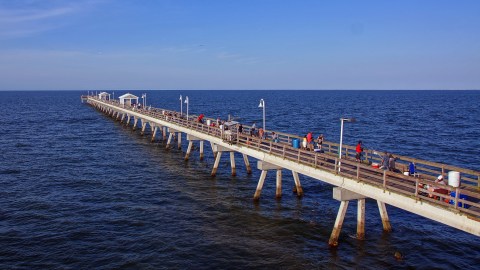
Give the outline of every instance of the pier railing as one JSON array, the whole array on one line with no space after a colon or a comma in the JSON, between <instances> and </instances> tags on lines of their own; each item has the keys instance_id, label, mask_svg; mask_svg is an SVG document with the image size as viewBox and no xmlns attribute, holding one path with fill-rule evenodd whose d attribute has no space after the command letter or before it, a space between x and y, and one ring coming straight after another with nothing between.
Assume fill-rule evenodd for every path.
<instances>
[{"instance_id":1,"label":"pier railing","mask_svg":"<svg viewBox=\"0 0 480 270\"><path fill-rule=\"evenodd\" d=\"M308 166L379 187L386 191L402 194L420 201L424 201L467 214L475 219L480 219L480 172L449 165L396 155L397 161L397 168L403 168L399 173L372 167L370 163L380 160L379 151L371 150L365 151L365 162L356 162L354 156L356 147L345 145L342 149L342 158L338 159L339 145L333 142L323 141L322 152L309 151L305 149L292 147L292 139L301 139L300 136L279 132L275 132L278 136L278 141L273 141L271 137L271 131L265 131L266 137L262 138L249 135L250 127L244 127L244 132L235 134L235 141L230 142L246 147L273 155ZM197 115L190 115L189 119L177 112L158 108L138 108L121 105L116 101L106 101L90 96L89 98L127 110L164 121L222 139L222 132L218 126L211 126L196 121ZM450 171L460 172L462 177L459 188L437 183L434 181L438 175L445 175ZM414 176L404 174L409 162L415 162L417 172ZM210 117L205 120L216 121Z\"/></svg>"}]
</instances>

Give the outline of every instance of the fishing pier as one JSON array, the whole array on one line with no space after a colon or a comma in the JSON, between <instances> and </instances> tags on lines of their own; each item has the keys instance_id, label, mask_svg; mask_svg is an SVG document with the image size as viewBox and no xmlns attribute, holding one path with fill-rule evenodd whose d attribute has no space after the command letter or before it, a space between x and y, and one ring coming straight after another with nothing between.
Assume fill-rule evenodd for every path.
<instances>
[{"instance_id":1,"label":"fishing pier","mask_svg":"<svg viewBox=\"0 0 480 270\"><path fill-rule=\"evenodd\" d=\"M369 198L377 201L384 231L391 231L391 226L387 211L386 205L391 205L480 237L480 172L443 164L397 155L397 168L402 168L399 173L377 168L371 165L381 161L377 151L369 150L364 153L365 161L355 162L355 147L324 141L321 152L311 151L294 146L300 136L278 132L275 139L271 138L272 131L265 130L266 137L250 136L250 127L243 127L242 133L238 129L238 123L232 121L224 123L223 127L209 125L216 119L205 118L197 122L198 116L185 114L169 110L143 106L132 106L130 100L124 101L112 100L104 95L90 95L81 97L82 102L86 102L103 113L136 129L140 129L142 136L148 131L153 142L158 136L167 141L167 147L172 147L176 143L178 148L182 148L182 137L188 141L185 160L189 160L194 144L199 145L200 159L204 157L205 143L210 146L216 159L210 175L215 176L224 153L230 155L231 175L236 175L235 154L241 154L248 173L252 170L250 160L255 158L257 169L261 171L256 190L252 192L254 201L260 199L264 182L269 171L276 174L276 198L282 197L282 170L288 170L292 172L296 195L300 197L304 194L299 176L303 175L333 185L333 198L339 201L339 209L329 241L330 246L337 246L339 237L349 202L353 200L357 200L357 239L363 239L365 235L365 200ZM458 176L458 185L445 185L434 182L439 174L446 178ZM407 174L409 162L414 162L417 166L414 174ZM430 189L426 187L440 187L437 189Z\"/></svg>"}]
</instances>

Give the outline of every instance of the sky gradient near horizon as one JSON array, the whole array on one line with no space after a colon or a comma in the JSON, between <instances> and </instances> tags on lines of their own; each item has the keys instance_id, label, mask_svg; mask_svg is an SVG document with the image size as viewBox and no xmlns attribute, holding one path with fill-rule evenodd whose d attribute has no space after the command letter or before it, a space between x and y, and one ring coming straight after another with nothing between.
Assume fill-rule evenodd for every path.
<instances>
[{"instance_id":1,"label":"sky gradient near horizon","mask_svg":"<svg viewBox=\"0 0 480 270\"><path fill-rule=\"evenodd\" d=\"M480 1L472 0L373 1L267 0L161 0L157 1L111 0L18 0L14 1L0 0L0 90L87 90L132 89L144 90L163 89L421 89L480 89Z\"/></svg>"}]
</instances>

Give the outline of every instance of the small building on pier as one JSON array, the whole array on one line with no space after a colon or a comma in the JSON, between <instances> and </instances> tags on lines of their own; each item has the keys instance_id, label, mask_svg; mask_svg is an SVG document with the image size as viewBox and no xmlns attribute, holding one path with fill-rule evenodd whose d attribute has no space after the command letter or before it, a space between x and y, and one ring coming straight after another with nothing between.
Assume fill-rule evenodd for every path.
<instances>
[{"instance_id":1,"label":"small building on pier","mask_svg":"<svg viewBox=\"0 0 480 270\"><path fill-rule=\"evenodd\" d=\"M110 94L106 92L100 92L102 93L98 94L98 98L101 100L110 100Z\"/></svg>"},{"instance_id":2,"label":"small building on pier","mask_svg":"<svg viewBox=\"0 0 480 270\"><path fill-rule=\"evenodd\" d=\"M135 104L138 104L138 97L132 94L128 93L119 97L119 101L121 105L131 106Z\"/></svg>"}]
</instances>

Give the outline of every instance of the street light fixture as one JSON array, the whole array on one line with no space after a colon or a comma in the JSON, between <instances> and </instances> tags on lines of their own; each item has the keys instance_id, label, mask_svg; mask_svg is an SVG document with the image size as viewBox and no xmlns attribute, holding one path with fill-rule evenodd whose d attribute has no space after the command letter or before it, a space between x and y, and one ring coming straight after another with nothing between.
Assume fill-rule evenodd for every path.
<instances>
[{"instance_id":1,"label":"street light fixture","mask_svg":"<svg viewBox=\"0 0 480 270\"><path fill-rule=\"evenodd\" d=\"M181 108L181 116L183 116L183 100L182 95L180 95L180 99L179 97Z\"/></svg>"},{"instance_id":2,"label":"street light fixture","mask_svg":"<svg viewBox=\"0 0 480 270\"><path fill-rule=\"evenodd\" d=\"M340 171L340 167L341 163L340 161L342 157L342 153L343 135L343 130L344 122L349 122L353 123L357 121L356 120L355 118L340 118L341 124L340 141L339 148L338 153L339 151L339 173Z\"/></svg>"},{"instance_id":3,"label":"street light fixture","mask_svg":"<svg viewBox=\"0 0 480 270\"><path fill-rule=\"evenodd\" d=\"M261 108L263 108L263 128L264 132L266 130L265 125L265 109L266 105L264 99L261 99L258 107Z\"/></svg>"},{"instance_id":4,"label":"street light fixture","mask_svg":"<svg viewBox=\"0 0 480 270\"><path fill-rule=\"evenodd\" d=\"M185 102L187 105L187 122L189 119L189 100L188 96L186 96L185 101Z\"/></svg>"}]
</instances>

